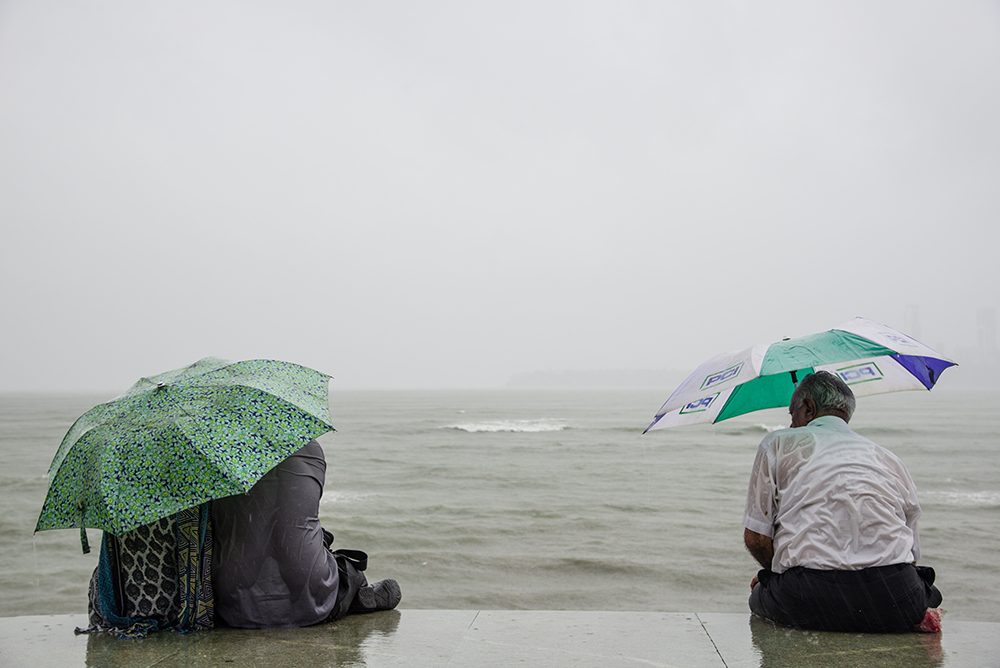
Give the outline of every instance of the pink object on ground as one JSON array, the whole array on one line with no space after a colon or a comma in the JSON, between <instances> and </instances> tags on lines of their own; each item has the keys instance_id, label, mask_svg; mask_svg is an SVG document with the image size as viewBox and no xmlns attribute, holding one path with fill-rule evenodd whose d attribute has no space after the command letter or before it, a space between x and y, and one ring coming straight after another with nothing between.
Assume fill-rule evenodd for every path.
<instances>
[{"instance_id":1,"label":"pink object on ground","mask_svg":"<svg viewBox=\"0 0 1000 668\"><path fill-rule=\"evenodd\" d=\"M937 633L941 631L941 620L945 611L938 608L928 608L922 621L915 628L916 632L931 633Z\"/></svg>"}]
</instances>

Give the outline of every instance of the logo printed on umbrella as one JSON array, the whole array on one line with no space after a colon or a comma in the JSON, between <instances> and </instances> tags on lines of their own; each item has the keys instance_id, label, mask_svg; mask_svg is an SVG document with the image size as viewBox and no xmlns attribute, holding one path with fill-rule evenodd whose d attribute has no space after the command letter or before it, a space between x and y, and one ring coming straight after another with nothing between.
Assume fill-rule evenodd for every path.
<instances>
[{"instance_id":1,"label":"logo printed on umbrella","mask_svg":"<svg viewBox=\"0 0 1000 668\"><path fill-rule=\"evenodd\" d=\"M720 393L716 393L716 394L694 401L686 405L680 410L680 414L687 414L700 412L704 412L709 408Z\"/></svg>"},{"instance_id":2,"label":"logo printed on umbrella","mask_svg":"<svg viewBox=\"0 0 1000 668\"><path fill-rule=\"evenodd\" d=\"M742 362L725 370L706 377L700 389L706 389L724 382L739 375L740 372L744 363Z\"/></svg>"},{"instance_id":3,"label":"logo printed on umbrella","mask_svg":"<svg viewBox=\"0 0 1000 668\"><path fill-rule=\"evenodd\" d=\"M876 364L872 362L862 364L838 369L837 373L846 384L850 385L884 379L884 376Z\"/></svg>"},{"instance_id":4,"label":"logo printed on umbrella","mask_svg":"<svg viewBox=\"0 0 1000 668\"><path fill-rule=\"evenodd\" d=\"M913 339L900 333L890 332L879 332L879 334L889 340L899 344L912 347L916 347L919 344Z\"/></svg>"}]
</instances>

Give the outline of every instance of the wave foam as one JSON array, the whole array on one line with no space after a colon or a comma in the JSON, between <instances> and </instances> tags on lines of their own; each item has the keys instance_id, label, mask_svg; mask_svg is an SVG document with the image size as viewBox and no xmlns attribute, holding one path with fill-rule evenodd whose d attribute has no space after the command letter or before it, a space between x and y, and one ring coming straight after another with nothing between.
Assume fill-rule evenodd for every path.
<instances>
[{"instance_id":1,"label":"wave foam","mask_svg":"<svg viewBox=\"0 0 1000 668\"><path fill-rule=\"evenodd\" d=\"M335 505L341 505L352 504L360 501L371 495L336 491L328 491L323 493L320 502L320 506Z\"/></svg>"},{"instance_id":2,"label":"wave foam","mask_svg":"<svg viewBox=\"0 0 1000 668\"><path fill-rule=\"evenodd\" d=\"M761 423L757 423L753 425L754 429L768 433L782 429L788 428L788 425L769 425Z\"/></svg>"},{"instance_id":3,"label":"wave foam","mask_svg":"<svg viewBox=\"0 0 1000 668\"><path fill-rule=\"evenodd\" d=\"M933 491L920 494L922 501L965 507L987 507L1000 506L1000 491L957 492L949 491Z\"/></svg>"},{"instance_id":4,"label":"wave foam","mask_svg":"<svg viewBox=\"0 0 1000 668\"><path fill-rule=\"evenodd\" d=\"M490 433L508 432L525 433L550 432L561 431L567 428L567 424L562 421L550 419L543 419L539 420L507 420L452 424L442 427L446 429L454 429L472 433L479 433L483 432Z\"/></svg>"}]
</instances>

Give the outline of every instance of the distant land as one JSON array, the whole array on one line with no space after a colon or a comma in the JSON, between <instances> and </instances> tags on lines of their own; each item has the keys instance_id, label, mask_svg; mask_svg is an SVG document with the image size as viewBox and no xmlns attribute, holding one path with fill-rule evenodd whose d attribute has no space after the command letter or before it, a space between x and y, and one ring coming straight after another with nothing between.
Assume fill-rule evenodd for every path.
<instances>
[{"instance_id":1,"label":"distant land","mask_svg":"<svg viewBox=\"0 0 1000 668\"><path fill-rule=\"evenodd\" d=\"M684 379L689 372L668 369L657 370L555 370L535 371L515 374L507 382L507 387L536 388L661 388L674 390Z\"/></svg>"}]
</instances>

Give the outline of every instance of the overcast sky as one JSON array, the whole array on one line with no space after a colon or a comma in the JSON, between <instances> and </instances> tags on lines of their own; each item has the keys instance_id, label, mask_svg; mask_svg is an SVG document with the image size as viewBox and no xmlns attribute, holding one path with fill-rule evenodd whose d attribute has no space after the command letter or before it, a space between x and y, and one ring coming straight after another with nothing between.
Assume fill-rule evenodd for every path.
<instances>
[{"instance_id":1,"label":"overcast sky","mask_svg":"<svg viewBox=\"0 0 1000 668\"><path fill-rule=\"evenodd\" d=\"M139 378L209 357L286 359L333 374L332 388L497 386L516 373L537 370L693 368L715 353L831 328L859 315L902 329L908 304L919 308L920 339L952 356L976 344L977 312L1000 304L1000 2L940 2L177 2L0 0L0 390L123 390Z\"/></svg>"}]
</instances>

